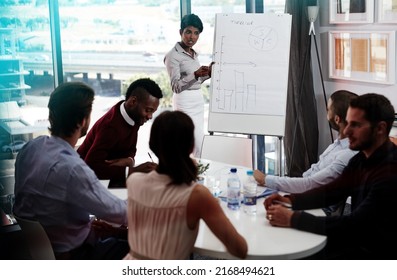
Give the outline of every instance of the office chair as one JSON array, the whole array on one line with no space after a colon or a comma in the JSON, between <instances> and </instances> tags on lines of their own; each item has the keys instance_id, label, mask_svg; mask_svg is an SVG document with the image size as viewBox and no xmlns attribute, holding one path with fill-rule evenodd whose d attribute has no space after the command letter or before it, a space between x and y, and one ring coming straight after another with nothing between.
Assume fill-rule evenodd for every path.
<instances>
[{"instance_id":1,"label":"office chair","mask_svg":"<svg viewBox=\"0 0 397 280\"><path fill-rule=\"evenodd\" d=\"M233 137L217 135L205 135L203 140L201 156L202 159L206 159L221 162L232 165L246 167L251 169L253 168L252 149L252 139L248 138L238 137Z\"/></svg>"},{"instance_id":2,"label":"office chair","mask_svg":"<svg viewBox=\"0 0 397 280\"><path fill-rule=\"evenodd\" d=\"M8 175L0 175L0 195L2 195L13 194L14 192L15 178L13 174L12 175L6 174Z\"/></svg>"},{"instance_id":3,"label":"office chair","mask_svg":"<svg viewBox=\"0 0 397 280\"><path fill-rule=\"evenodd\" d=\"M32 259L37 260L55 260L55 257L52 246L46 232L42 226L38 221L30 220L19 217L15 215L14 216L22 230L22 233L27 243Z\"/></svg>"}]
</instances>

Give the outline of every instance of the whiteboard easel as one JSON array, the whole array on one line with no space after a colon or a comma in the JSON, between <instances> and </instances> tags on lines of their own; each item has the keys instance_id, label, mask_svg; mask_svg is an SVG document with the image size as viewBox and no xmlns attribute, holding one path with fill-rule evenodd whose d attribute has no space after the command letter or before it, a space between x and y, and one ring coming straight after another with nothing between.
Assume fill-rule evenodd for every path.
<instances>
[{"instance_id":1,"label":"whiteboard easel","mask_svg":"<svg viewBox=\"0 0 397 280\"><path fill-rule=\"evenodd\" d=\"M208 122L208 130L210 134L214 132L265 135L278 137L279 141L278 150L278 160L279 166L278 171L282 174L282 139L285 133L285 124L289 63L291 28L292 16L288 14L217 14L216 18L214 38L214 51L213 56L215 64L213 64L210 93L210 106Z\"/></svg>"},{"instance_id":2,"label":"whiteboard easel","mask_svg":"<svg viewBox=\"0 0 397 280\"><path fill-rule=\"evenodd\" d=\"M212 71L210 94L210 106L208 122L208 131L213 132L252 134L275 136L284 136L290 47L291 24L292 18L290 14L253 14L217 14L214 37L214 63Z\"/></svg>"}]
</instances>

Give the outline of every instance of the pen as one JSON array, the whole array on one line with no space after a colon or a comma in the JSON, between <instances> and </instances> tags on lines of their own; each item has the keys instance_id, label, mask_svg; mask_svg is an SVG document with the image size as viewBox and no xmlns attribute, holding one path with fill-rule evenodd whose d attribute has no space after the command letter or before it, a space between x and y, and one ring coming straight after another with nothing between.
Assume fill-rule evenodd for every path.
<instances>
[{"instance_id":1,"label":"pen","mask_svg":"<svg viewBox=\"0 0 397 280\"><path fill-rule=\"evenodd\" d=\"M154 162L152 157L150 153L148 151L148 156L149 156L152 162Z\"/></svg>"},{"instance_id":2,"label":"pen","mask_svg":"<svg viewBox=\"0 0 397 280\"><path fill-rule=\"evenodd\" d=\"M279 204L287 208L292 208L292 205L288 203L282 201L276 200L271 201L275 204Z\"/></svg>"}]
</instances>

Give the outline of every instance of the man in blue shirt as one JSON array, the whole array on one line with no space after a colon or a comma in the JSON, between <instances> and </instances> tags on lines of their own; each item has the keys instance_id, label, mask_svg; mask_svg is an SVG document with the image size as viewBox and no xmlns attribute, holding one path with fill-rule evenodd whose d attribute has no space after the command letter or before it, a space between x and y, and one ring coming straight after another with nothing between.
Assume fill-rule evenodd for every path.
<instances>
[{"instance_id":1,"label":"man in blue shirt","mask_svg":"<svg viewBox=\"0 0 397 280\"><path fill-rule=\"evenodd\" d=\"M82 82L64 83L54 90L50 97L48 105L51 136L41 136L28 142L18 154L15 165L15 197L14 214L22 218L39 221L47 233L57 258L86 259L121 259L129 250L127 241L116 238L100 238L98 228L92 227L93 222L90 215L94 215L98 218L114 223L121 224L127 224L126 202L112 195L100 182L94 173L80 157L74 148L79 138L86 134L89 126L94 96L94 91Z\"/></svg>"},{"instance_id":2,"label":"man in blue shirt","mask_svg":"<svg viewBox=\"0 0 397 280\"><path fill-rule=\"evenodd\" d=\"M273 189L290 193L300 193L323 185L333 180L339 176L349 161L357 152L349 149L348 139L343 131L346 125L346 114L350 101L358 96L350 91L342 90L338 90L331 95L328 101L327 117L332 129L338 131L339 135L337 139L320 155L318 162L314 164L306 171L302 175L302 177L282 177L263 174L260 170L255 170L254 176L258 183Z\"/></svg>"}]
</instances>

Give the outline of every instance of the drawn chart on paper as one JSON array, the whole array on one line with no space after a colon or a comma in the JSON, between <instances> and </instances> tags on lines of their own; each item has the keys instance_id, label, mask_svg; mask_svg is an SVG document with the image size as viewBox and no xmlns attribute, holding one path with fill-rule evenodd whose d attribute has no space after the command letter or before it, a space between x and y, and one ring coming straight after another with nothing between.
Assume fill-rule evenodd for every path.
<instances>
[{"instance_id":1,"label":"drawn chart on paper","mask_svg":"<svg viewBox=\"0 0 397 280\"><path fill-rule=\"evenodd\" d=\"M209 128L217 127L216 123L223 126L212 131L224 131L224 122L229 121L236 123L237 128L232 130L245 130L240 125L244 126L241 116L255 117L262 116L264 121L269 117L280 118L279 122L284 124L288 78L291 20L291 15L263 14L217 14L215 23L214 58L214 64L212 70L210 102ZM259 118L255 118L256 123Z\"/></svg>"},{"instance_id":2,"label":"drawn chart on paper","mask_svg":"<svg viewBox=\"0 0 397 280\"><path fill-rule=\"evenodd\" d=\"M284 136L285 117L288 81L288 75L291 29L291 15L285 14L216 14L215 27L213 61L210 97L210 107L208 121L208 130L212 131Z\"/></svg>"}]
</instances>

